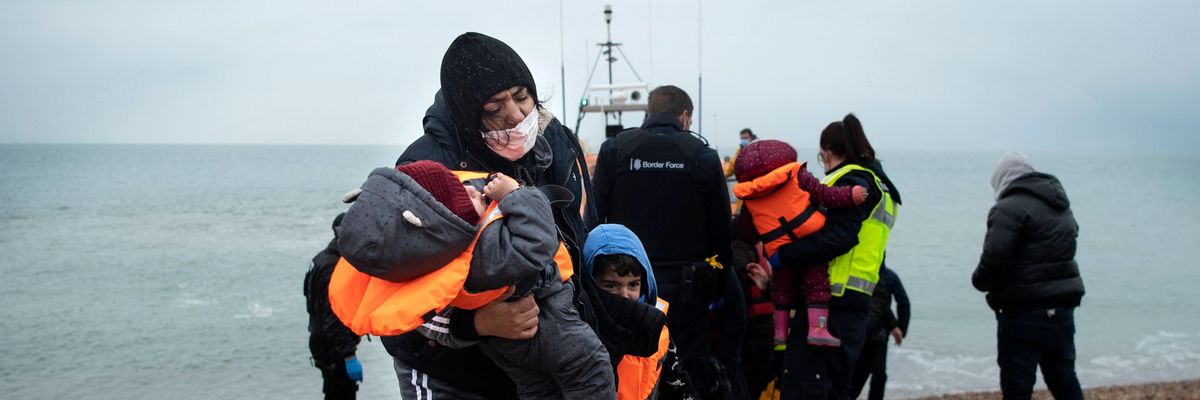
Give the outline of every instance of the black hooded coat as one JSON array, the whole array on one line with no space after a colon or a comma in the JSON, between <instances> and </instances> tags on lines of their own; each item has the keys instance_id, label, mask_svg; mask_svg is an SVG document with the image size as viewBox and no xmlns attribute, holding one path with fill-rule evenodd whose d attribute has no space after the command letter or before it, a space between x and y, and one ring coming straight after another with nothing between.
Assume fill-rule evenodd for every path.
<instances>
[{"instance_id":1,"label":"black hooded coat","mask_svg":"<svg viewBox=\"0 0 1200 400\"><path fill-rule=\"evenodd\" d=\"M987 302L994 310L1035 310L1078 306L1084 293L1084 287L1075 258L1078 226L1070 209L1070 203L1062 186L1055 176L1038 172L1033 172L1018 177L999 194L997 202L990 211L987 222L988 229L979 263L972 277L974 288L987 293Z\"/></svg>"}]
</instances>

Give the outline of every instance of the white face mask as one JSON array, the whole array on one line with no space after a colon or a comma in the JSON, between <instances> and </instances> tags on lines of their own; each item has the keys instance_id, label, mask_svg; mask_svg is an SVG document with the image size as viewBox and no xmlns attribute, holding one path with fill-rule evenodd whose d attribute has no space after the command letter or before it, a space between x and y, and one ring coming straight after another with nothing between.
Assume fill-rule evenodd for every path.
<instances>
[{"instance_id":1,"label":"white face mask","mask_svg":"<svg viewBox=\"0 0 1200 400\"><path fill-rule=\"evenodd\" d=\"M514 128L487 132L481 132L483 138L490 149L498 155L510 161L514 161L522 157L532 149L536 142L539 113L536 105L531 112ZM504 144L507 139L507 145Z\"/></svg>"}]
</instances>

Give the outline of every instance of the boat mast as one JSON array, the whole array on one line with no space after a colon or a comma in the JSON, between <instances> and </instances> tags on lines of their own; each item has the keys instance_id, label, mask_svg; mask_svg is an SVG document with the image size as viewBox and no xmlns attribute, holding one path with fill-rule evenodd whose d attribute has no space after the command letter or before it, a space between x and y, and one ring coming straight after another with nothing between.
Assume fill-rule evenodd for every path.
<instances>
[{"instance_id":1,"label":"boat mast","mask_svg":"<svg viewBox=\"0 0 1200 400\"><path fill-rule=\"evenodd\" d=\"M611 5L606 5L604 10L607 38L606 42L597 44L601 49L588 76L588 82L580 101L580 106L575 128L575 133L579 133L581 121L587 113L603 113L605 117L606 130L605 137L610 137L623 130L623 111L645 112L647 108L646 102L648 91L647 86L621 49L621 43L613 42L611 33L612 11ZM614 83L613 64L619 60L614 50L623 57L637 81L632 83ZM608 85L592 85L591 81L602 56L607 63L608 75ZM595 92L606 93L603 98L592 99L589 94ZM614 113L616 117L616 122L611 121Z\"/></svg>"}]
</instances>

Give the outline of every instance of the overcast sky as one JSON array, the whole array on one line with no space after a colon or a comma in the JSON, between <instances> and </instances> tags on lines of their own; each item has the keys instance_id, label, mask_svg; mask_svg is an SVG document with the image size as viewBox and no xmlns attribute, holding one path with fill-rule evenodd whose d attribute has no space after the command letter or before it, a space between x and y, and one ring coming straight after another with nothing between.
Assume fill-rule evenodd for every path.
<instances>
[{"instance_id":1,"label":"overcast sky","mask_svg":"<svg viewBox=\"0 0 1200 400\"><path fill-rule=\"evenodd\" d=\"M640 75L652 85L676 84L700 101L698 77L704 77L699 126L718 148L732 149L742 127L807 148L814 147L821 128L851 111L859 115L876 148L1075 150L1105 153L1139 152L1192 154L1200 139L1200 1L851 2L745 1L564 1L516 1L34 1L6 0L0 4L0 142L407 144L422 133L420 120L438 87L441 56L457 34L481 31L509 43L533 70L540 95L554 113L562 114L561 66L565 66L567 115L558 117L573 127L578 102L604 33L603 4L614 5L613 34ZM603 119L591 114L579 132L589 143L601 140ZM618 63L616 82L634 81L628 68ZM639 124L640 114L625 117L626 126ZM607 80L602 64L593 82Z\"/></svg>"}]
</instances>

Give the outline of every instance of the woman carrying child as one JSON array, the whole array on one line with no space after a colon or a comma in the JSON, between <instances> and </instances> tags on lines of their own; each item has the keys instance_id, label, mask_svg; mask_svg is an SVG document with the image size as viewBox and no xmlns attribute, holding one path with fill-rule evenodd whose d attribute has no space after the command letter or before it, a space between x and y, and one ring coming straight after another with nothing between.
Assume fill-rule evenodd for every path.
<instances>
[{"instance_id":1,"label":"woman carrying child","mask_svg":"<svg viewBox=\"0 0 1200 400\"><path fill-rule=\"evenodd\" d=\"M808 265L828 263L830 294L828 332L840 340L840 347L814 346L799 335L789 335L783 364L782 399L817 398L850 399L851 390L850 379L854 364L865 340L866 318L891 229L895 220L900 199L899 192L883 171L857 117L849 113L842 120L830 123L821 133L819 160L825 169L824 184L834 187L862 186L867 188L867 200L855 207L829 210L823 228L806 236L781 245L775 257L784 265ZM793 329L809 326L807 313L798 313L791 323Z\"/></svg>"},{"instance_id":2,"label":"woman carrying child","mask_svg":"<svg viewBox=\"0 0 1200 400\"><path fill-rule=\"evenodd\" d=\"M423 120L425 133L407 148L397 161L397 165L422 160L433 160L451 169L504 173L528 188L552 185L565 187L571 199L552 199L554 224L575 259L588 227L581 216L594 214L583 200L590 195L591 183L577 138L539 103L536 84L526 64L511 47L497 39L478 33L466 33L458 37L448 48L441 65L441 87ZM383 338L383 343L394 359L398 379L405 398L419 391L440 398L515 398L516 391L510 378L475 346L459 349L448 348L416 331L404 335ZM531 296L514 302L498 302L473 310L457 310L445 320L447 329L456 338L472 340L491 335L516 340L532 338L537 333L538 308Z\"/></svg>"}]
</instances>

